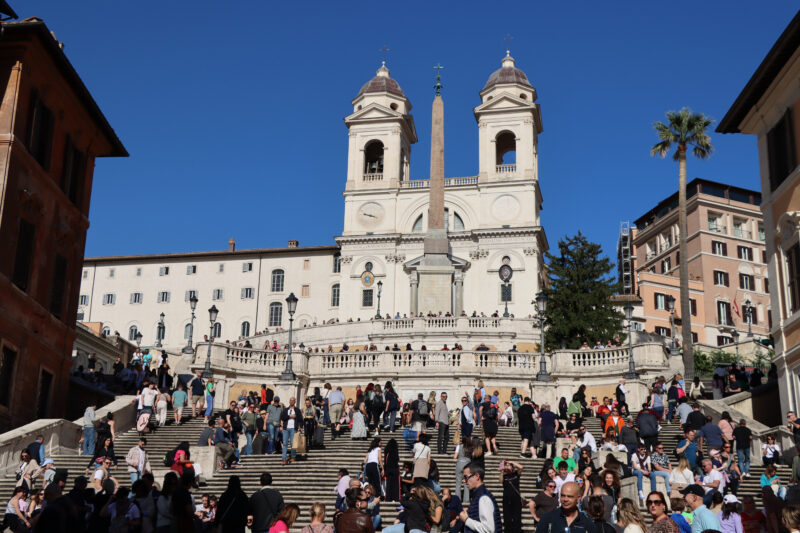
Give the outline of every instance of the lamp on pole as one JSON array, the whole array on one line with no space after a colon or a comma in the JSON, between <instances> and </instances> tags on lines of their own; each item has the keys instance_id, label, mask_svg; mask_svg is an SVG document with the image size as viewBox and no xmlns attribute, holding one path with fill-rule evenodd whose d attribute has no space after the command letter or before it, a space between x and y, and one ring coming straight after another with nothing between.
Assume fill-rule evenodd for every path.
<instances>
[{"instance_id":1,"label":"lamp on pole","mask_svg":"<svg viewBox=\"0 0 800 533\"><path fill-rule=\"evenodd\" d=\"M751 302L748 297L744 303L746 308L748 327L747 338L753 338L752 327L752 311Z\"/></svg>"},{"instance_id":2,"label":"lamp on pole","mask_svg":"<svg viewBox=\"0 0 800 533\"><path fill-rule=\"evenodd\" d=\"M160 319L157 327L157 331L155 347L162 347L162 341L164 337L165 330L164 323L165 314L162 312L160 315Z\"/></svg>"},{"instance_id":3,"label":"lamp on pole","mask_svg":"<svg viewBox=\"0 0 800 533\"><path fill-rule=\"evenodd\" d=\"M293 293L291 293L286 299L289 316L289 326L288 345L287 343L288 350L285 368L281 375L281 380L285 380L289 381L295 379L295 375L292 369L292 344L293 322L293 316L296 310L298 299Z\"/></svg>"},{"instance_id":4,"label":"lamp on pole","mask_svg":"<svg viewBox=\"0 0 800 533\"><path fill-rule=\"evenodd\" d=\"M195 318L195 311L198 301L197 297L193 294L189 300L191 312L191 319L187 346L182 349L182 353L187 354L191 354L195 352L192 345L193 329L193 325Z\"/></svg>"},{"instance_id":5,"label":"lamp on pole","mask_svg":"<svg viewBox=\"0 0 800 533\"><path fill-rule=\"evenodd\" d=\"M510 284L506 283L505 282L503 294L503 298L505 305L503 316L504 318L508 318L510 315L508 309L508 302L509 298L508 297Z\"/></svg>"},{"instance_id":6,"label":"lamp on pole","mask_svg":"<svg viewBox=\"0 0 800 533\"><path fill-rule=\"evenodd\" d=\"M623 308L627 322L628 320L629 352L629 368L628 372L625 376L626 379L637 379L641 376L636 372L632 348L632 319L634 307L629 301Z\"/></svg>"},{"instance_id":7,"label":"lamp on pole","mask_svg":"<svg viewBox=\"0 0 800 533\"><path fill-rule=\"evenodd\" d=\"M670 330L671 334L670 355L673 356L678 355L678 350L676 340L676 336L674 316L675 308L675 299L672 295L668 295L666 303L667 303L667 307L670 313Z\"/></svg>"},{"instance_id":8,"label":"lamp on pole","mask_svg":"<svg viewBox=\"0 0 800 533\"><path fill-rule=\"evenodd\" d=\"M143 335L140 330L139 332L137 329L136 335L135 333L134 338L137 344L137 348L139 348L141 344L143 337Z\"/></svg>"},{"instance_id":9,"label":"lamp on pole","mask_svg":"<svg viewBox=\"0 0 800 533\"><path fill-rule=\"evenodd\" d=\"M735 365L738 366L739 358L739 348L738 344L740 335L738 331L734 328L732 334L733 341L735 345Z\"/></svg>"},{"instance_id":10,"label":"lamp on pole","mask_svg":"<svg viewBox=\"0 0 800 533\"><path fill-rule=\"evenodd\" d=\"M209 336L207 356L202 377L206 379L212 377L211 368L211 348L214 332L214 327L216 323L219 311L214 304L209 310L208 309L210 322L210 332Z\"/></svg>"},{"instance_id":11,"label":"lamp on pole","mask_svg":"<svg viewBox=\"0 0 800 533\"><path fill-rule=\"evenodd\" d=\"M550 381L551 377L546 367L545 352L545 329L544 331L545 318L544 314L546 310L547 302L547 296L544 291L540 291L537 295L535 300L540 326L540 368L536 378L539 381L546 382Z\"/></svg>"},{"instance_id":12,"label":"lamp on pole","mask_svg":"<svg viewBox=\"0 0 800 533\"><path fill-rule=\"evenodd\" d=\"M381 299L383 282L379 280L377 283L377 306L376 319L380 319L381 317L380 305Z\"/></svg>"}]
</instances>

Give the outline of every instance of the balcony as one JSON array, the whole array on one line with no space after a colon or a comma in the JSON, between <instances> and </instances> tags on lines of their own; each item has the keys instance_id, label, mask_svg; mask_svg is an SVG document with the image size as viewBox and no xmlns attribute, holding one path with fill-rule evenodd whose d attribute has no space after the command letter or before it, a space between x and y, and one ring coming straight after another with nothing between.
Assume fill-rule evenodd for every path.
<instances>
[{"instance_id":1,"label":"balcony","mask_svg":"<svg viewBox=\"0 0 800 533\"><path fill-rule=\"evenodd\" d=\"M713 224L709 224L709 228L708 226L709 231L718 233L725 234L727 233L726 228L724 225Z\"/></svg>"},{"instance_id":2,"label":"balcony","mask_svg":"<svg viewBox=\"0 0 800 533\"><path fill-rule=\"evenodd\" d=\"M734 227L734 231L733 232L735 237L737 237L750 240L752 237L752 232L748 230L744 229L740 227Z\"/></svg>"},{"instance_id":3,"label":"balcony","mask_svg":"<svg viewBox=\"0 0 800 533\"><path fill-rule=\"evenodd\" d=\"M500 174L504 174L508 175L516 173L516 164L502 164L500 165L496 165L496 173Z\"/></svg>"},{"instance_id":4,"label":"balcony","mask_svg":"<svg viewBox=\"0 0 800 533\"><path fill-rule=\"evenodd\" d=\"M383 173L366 173L362 176L365 182L369 182L382 181L383 179Z\"/></svg>"}]
</instances>

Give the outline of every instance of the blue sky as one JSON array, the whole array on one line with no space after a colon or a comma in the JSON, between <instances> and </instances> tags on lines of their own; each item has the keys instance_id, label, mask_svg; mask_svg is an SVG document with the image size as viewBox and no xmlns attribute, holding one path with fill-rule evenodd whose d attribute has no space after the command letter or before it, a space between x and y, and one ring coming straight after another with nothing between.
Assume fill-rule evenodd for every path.
<instances>
[{"instance_id":1,"label":"blue sky","mask_svg":"<svg viewBox=\"0 0 800 533\"><path fill-rule=\"evenodd\" d=\"M380 64L382 46L389 46L388 66L412 103L420 141L412 148L411 177L428 177L433 65L442 62L445 106L445 164L448 177L477 174L477 128L472 113L488 75L500 65L507 33L513 35L512 54L538 91L545 129L540 138L540 180L545 198L542 219L552 249L560 237L582 231L612 256L620 221L635 219L677 188L677 164L648 155L656 139L651 125L669 110L686 106L720 120L795 12L792 2L633 2L377 2L156 1L36 0L11 2L21 17L40 16L65 44L65 51L129 151L131 158L97 160L86 256L225 249L231 236L240 248L285 246L287 239L298 239L302 245L331 244L342 227L348 134L342 118L351 112L350 101ZM697 176L759 189L756 146L753 136L713 134L714 154L708 161L689 160L689 178Z\"/></svg>"}]
</instances>

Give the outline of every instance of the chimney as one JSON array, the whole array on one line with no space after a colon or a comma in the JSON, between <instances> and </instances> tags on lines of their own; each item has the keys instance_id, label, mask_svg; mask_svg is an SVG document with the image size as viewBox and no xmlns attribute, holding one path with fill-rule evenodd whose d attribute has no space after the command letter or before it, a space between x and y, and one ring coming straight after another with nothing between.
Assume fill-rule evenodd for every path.
<instances>
[{"instance_id":1,"label":"chimney","mask_svg":"<svg viewBox=\"0 0 800 533\"><path fill-rule=\"evenodd\" d=\"M230 238L228 244L228 248L229 252L234 252L236 243L234 238Z\"/></svg>"},{"instance_id":2,"label":"chimney","mask_svg":"<svg viewBox=\"0 0 800 533\"><path fill-rule=\"evenodd\" d=\"M298 247L299 243L299 241L295 240L289 240L288 243L288 247L290 248L294 248Z\"/></svg>"}]
</instances>

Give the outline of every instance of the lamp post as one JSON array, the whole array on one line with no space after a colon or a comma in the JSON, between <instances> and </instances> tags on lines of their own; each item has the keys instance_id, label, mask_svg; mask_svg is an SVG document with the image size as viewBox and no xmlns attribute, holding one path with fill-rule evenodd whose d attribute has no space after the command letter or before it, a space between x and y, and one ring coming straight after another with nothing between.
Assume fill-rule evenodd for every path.
<instances>
[{"instance_id":1,"label":"lamp post","mask_svg":"<svg viewBox=\"0 0 800 533\"><path fill-rule=\"evenodd\" d=\"M377 306L376 319L380 319L381 317L380 305L382 292L382 288L383 284L382 281L378 281L377 284Z\"/></svg>"},{"instance_id":2,"label":"lamp post","mask_svg":"<svg viewBox=\"0 0 800 533\"><path fill-rule=\"evenodd\" d=\"M213 338L214 331L214 327L218 316L218 310L215 305L211 305L213 306L208 310L209 314L210 324L210 332L209 336L207 356L204 369L202 376L203 378L207 379L212 376L211 369L211 346Z\"/></svg>"},{"instance_id":3,"label":"lamp post","mask_svg":"<svg viewBox=\"0 0 800 533\"><path fill-rule=\"evenodd\" d=\"M674 316L675 308L675 299L671 294L667 298L667 307L670 313L670 323L671 327L670 330L671 334L670 355L673 356L678 355L678 350L676 340L676 336Z\"/></svg>"},{"instance_id":4,"label":"lamp post","mask_svg":"<svg viewBox=\"0 0 800 533\"><path fill-rule=\"evenodd\" d=\"M288 350L285 368L281 375L281 380L291 381L295 379L295 375L292 369L292 344L293 322L293 316L296 310L298 299L293 293L291 293L286 299L289 316L289 321Z\"/></svg>"},{"instance_id":5,"label":"lamp post","mask_svg":"<svg viewBox=\"0 0 800 533\"><path fill-rule=\"evenodd\" d=\"M748 297L745 302L747 317L748 324L748 328L747 337L752 338L753 337L752 328L752 311L751 302Z\"/></svg>"},{"instance_id":6,"label":"lamp post","mask_svg":"<svg viewBox=\"0 0 800 533\"><path fill-rule=\"evenodd\" d=\"M509 285L507 282L504 286L505 290L504 291L503 298L505 305L503 316L504 318L508 318L510 315L508 309L508 299L509 301L508 294Z\"/></svg>"},{"instance_id":7,"label":"lamp post","mask_svg":"<svg viewBox=\"0 0 800 533\"><path fill-rule=\"evenodd\" d=\"M137 329L137 333L134 336L135 341L137 344L137 348L141 348L140 347L142 341L143 335L140 330L139 332Z\"/></svg>"},{"instance_id":8,"label":"lamp post","mask_svg":"<svg viewBox=\"0 0 800 533\"><path fill-rule=\"evenodd\" d=\"M157 328L157 333L156 338L155 347L162 347L162 342L164 335L165 330L164 329L164 322L165 314L162 312L160 315L160 319Z\"/></svg>"},{"instance_id":9,"label":"lamp post","mask_svg":"<svg viewBox=\"0 0 800 533\"><path fill-rule=\"evenodd\" d=\"M187 354L191 354L195 352L192 345L193 329L193 325L195 318L195 311L198 300L195 295L192 295L189 300L191 311L191 318L190 327L187 346L182 349L182 353Z\"/></svg>"},{"instance_id":10,"label":"lamp post","mask_svg":"<svg viewBox=\"0 0 800 533\"><path fill-rule=\"evenodd\" d=\"M540 291L537 295L535 300L540 326L540 368L536 378L538 381L545 382L549 382L551 378L550 374L547 370L545 356L545 332L544 328L545 318L544 314L546 310L547 302L547 296L544 291Z\"/></svg>"},{"instance_id":11,"label":"lamp post","mask_svg":"<svg viewBox=\"0 0 800 533\"><path fill-rule=\"evenodd\" d=\"M625 376L626 379L637 379L641 376L636 372L632 348L632 318L634 309L631 303L629 301L623 308L627 322L628 320L629 340L629 368L628 372Z\"/></svg>"},{"instance_id":12,"label":"lamp post","mask_svg":"<svg viewBox=\"0 0 800 533\"><path fill-rule=\"evenodd\" d=\"M739 348L738 344L740 335L738 331L735 328L732 333L733 343L734 341L735 347L735 365L738 366L739 356Z\"/></svg>"}]
</instances>

